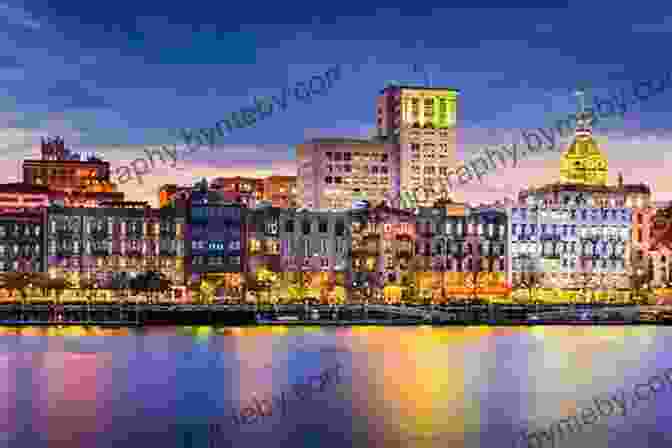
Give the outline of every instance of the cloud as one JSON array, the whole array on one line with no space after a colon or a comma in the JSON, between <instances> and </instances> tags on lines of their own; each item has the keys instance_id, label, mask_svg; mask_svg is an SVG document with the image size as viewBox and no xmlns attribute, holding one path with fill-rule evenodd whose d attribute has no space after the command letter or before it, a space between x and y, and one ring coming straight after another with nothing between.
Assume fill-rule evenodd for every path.
<instances>
[{"instance_id":1,"label":"cloud","mask_svg":"<svg viewBox=\"0 0 672 448\"><path fill-rule=\"evenodd\" d=\"M662 18L662 23L648 23L632 24L631 30L635 33L668 33L672 32L672 16L666 16Z\"/></svg>"},{"instance_id":2,"label":"cloud","mask_svg":"<svg viewBox=\"0 0 672 448\"><path fill-rule=\"evenodd\" d=\"M29 29L36 30L41 29L41 24L37 21L25 10L23 8L11 6L5 3L0 3L0 16L7 20L10 24L22 26Z\"/></svg>"},{"instance_id":3,"label":"cloud","mask_svg":"<svg viewBox=\"0 0 672 448\"><path fill-rule=\"evenodd\" d=\"M549 33L553 32L553 26L552 24L544 23L540 23L535 26L535 30L539 33Z\"/></svg>"}]
</instances>

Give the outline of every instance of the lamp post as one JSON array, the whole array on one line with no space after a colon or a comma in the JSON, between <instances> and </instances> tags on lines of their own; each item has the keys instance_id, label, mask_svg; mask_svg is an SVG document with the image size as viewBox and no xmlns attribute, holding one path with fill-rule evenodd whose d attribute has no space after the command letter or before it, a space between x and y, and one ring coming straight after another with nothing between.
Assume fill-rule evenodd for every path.
<instances>
[{"instance_id":1,"label":"lamp post","mask_svg":"<svg viewBox=\"0 0 672 448\"><path fill-rule=\"evenodd\" d=\"M641 267L636 269L635 288L636 293L634 297L639 298L640 296L641 285L642 279L644 272L642 268Z\"/></svg>"}]
</instances>

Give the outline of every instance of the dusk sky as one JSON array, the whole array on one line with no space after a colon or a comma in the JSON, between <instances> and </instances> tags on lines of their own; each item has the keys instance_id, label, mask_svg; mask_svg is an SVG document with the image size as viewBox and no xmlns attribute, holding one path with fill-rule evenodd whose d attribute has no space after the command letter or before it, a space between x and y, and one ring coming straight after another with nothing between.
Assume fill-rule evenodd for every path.
<instances>
[{"instance_id":1,"label":"dusk sky","mask_svg":"<svg viewBox=\"0 0 672 448\"><path fill-rule=\"evenodd\" d=\"M518 2L508 9L491 9L492 3L469 2L470 10L418 2L380 6L365 2L305 3L147 2L119 0L115 2L46 1L0 3L2 126L0 173L4 182L18 182L21 159L38 158L40 137L60 135L73 150L94 152L111 163L113 170L144 154L143 149L175 144L174 130L179 127L210 127L232 112L251 105L253 96L279 95L283 88L325 73L329 68L342 63L341 77L325 95L313 97L309 104L290 97L286 111L277 111L253 127L237 130L215 150L202 150L177 163L180 170L161 164L138 185L134 179L121 187L129 200L149 200L156 206L158 186L165 183L187 184L203 177L296 174L294 145L313 137L365 137L375 134L375 97L388 82L422 86L423 75L412 70L419 63L431 74L432 86L459 88L457 159L466 159L487 144L508 144L518 139L520 129L552 126L556 120L578 109L573 91L583 85L591 95L605 97L640 80L658 80L670 74L669 49L672 36L672 7L661 11L662 2L647 2L641 6L623 2L542 2L556 7L534 9ZM626 183L649 182L656 200L672 200L672 180L665 166L672 138L671 112L672 82L668 90L631 108L623 121L618 115L595 129L598 143L608 159L610 183L623 171ZM521 188L559 179L559 152L549 152L526 159L516 168L501 169L460 191L455 198L477 202L494 201L516 193Z\"/></svg>"}]
</instances>

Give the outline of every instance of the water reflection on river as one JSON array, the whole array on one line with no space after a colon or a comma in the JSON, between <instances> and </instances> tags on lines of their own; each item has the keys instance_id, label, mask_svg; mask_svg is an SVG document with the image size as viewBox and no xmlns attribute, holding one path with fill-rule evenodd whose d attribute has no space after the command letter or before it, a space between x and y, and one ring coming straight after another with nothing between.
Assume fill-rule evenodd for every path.
<instances>
[{"instance_id":1,"label":"water reflection on river","mask_svg":"<svg viewBox=\"0 0 672 448\"><path fill-rule=\"evenodd\" d=\"M672 344L672 327L471 327L467 328L395 327L258 327L246 328L176 327L133 329L110 329L75 327L53 328L0 328L0 445L35 447L101 447L138 446L146 442L163 448L231 446L254 447L435 447L510 447L529 419L541 426L567 416L599 394L629 388L672 364L669 348ZM672 427L672 391L630 417L614 416L562 445L591 447L664 446ZM249 425L235 426L231 418L232 410L247 406L252 398L278 396L287 394L287 416L278 411ZM331 385L302 403L292 393L292 386L306 376L317 375L338 363L343 364L341 385ZM210 445L207 423L221 423L224 432Z\"/></svg>"}]
</instances>

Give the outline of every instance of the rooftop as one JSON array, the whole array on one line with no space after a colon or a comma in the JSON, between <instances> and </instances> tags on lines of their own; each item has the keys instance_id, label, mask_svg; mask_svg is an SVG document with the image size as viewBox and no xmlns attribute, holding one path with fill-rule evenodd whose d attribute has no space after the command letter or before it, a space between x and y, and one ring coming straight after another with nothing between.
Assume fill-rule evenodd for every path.
<instances>
[{"instance_id":1,"label":"rooftop","mask_svg":"<svg viewBox=\"0 0 672 448\"><path fill-rule=\"evenodd\" d=\"M444 91L448 90L459 94L460 90L449 87L431 87L421 86L399 85L388 85L382 90L380 94L385 93L385 90L390 89L396 89L405 90L403 89L412 90L416 90L439 91Z\"/></svg>"}]
</instances>

